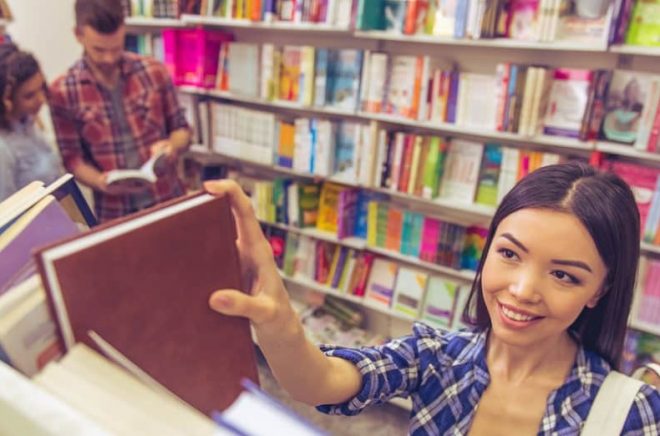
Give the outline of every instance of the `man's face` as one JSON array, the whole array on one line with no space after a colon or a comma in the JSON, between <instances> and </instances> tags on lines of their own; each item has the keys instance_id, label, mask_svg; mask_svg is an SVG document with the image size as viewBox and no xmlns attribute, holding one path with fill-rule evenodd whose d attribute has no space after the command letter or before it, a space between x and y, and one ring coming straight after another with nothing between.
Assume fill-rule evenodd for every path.
<instances>
[{"instance_id":1,"label":"man's face","mask_svg":"<svg viewBox=\"0 0 660 436\"><path fill-rule=\"evenodd\" d=\"M125 31L125 26L121 26L113 34L106 34L98 32L88 25L76 28L76 38L83 47L88 58L93 67L105 75L111 75L118 67L124 49Z\"/></svg>"}]
</instances>

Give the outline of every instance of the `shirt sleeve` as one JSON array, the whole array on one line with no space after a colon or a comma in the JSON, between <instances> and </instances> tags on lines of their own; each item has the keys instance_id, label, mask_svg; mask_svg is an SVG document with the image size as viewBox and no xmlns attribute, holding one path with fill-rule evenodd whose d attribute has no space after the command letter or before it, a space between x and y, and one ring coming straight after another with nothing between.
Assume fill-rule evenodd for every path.
<instances>
[{"instance_id":1,"label":"shirt sleeve","mask_svg":"<svg viewBox=\"0 0 660 436\"><path fill-rule=\"evenodd\" d=\"M0 144L0 201L2 201L17 191L15 172L14 168L15 164L14 158L11 153L7 148L5 144Z\"/></svg>"},{"instance_id":2,"label":"shirt sleeve","mask_svg":"<svg viewBox=\"0 0 660 436\"><path fill-rule=\"evenodd\" d=\"M65 93L56 82L50 89L49 96L50 109L51 117L58 147L60 151L63 163L66 169L70 171L75 163L83 160L83 152L80 134L77 128L75 118L72 113L66 100Z\"/></svg>"},{"instance_id":3,"label":"shirt sleeve","mask_svg":"<svg viewBox=\"0 0 660 436\"><path fill-rule=\"evenodd\" d=\"M622 435L628 436L647 435L656 435L660 434L660 391L650 385L644 384L635 398L623 428Z\"/></svg>"},{"instance_id":4,"label":"shirt sleeve","mask_svg":"<svg viewBox=\"0 0 660 436\"><path fill-rule=\"evenodd\" d=\"M356 396L342 404L317 406L318 410L327 414L342 415L356 415L368 406L385 402L394 397L408 397L419 387L425 367L429 361L428 356L436 356L444 340L441 333L423 324L414 324L412 335L393 340L383 345L375 347L355 349L324 345L320 348L326 355L345 359L355 364L362 376L362 388Z\"/></svg>"},{"instance_id":5,"label":"shirt sleeve","mask_svg":"<svg viewBox=\"0 0 660 436\"><path fill-rule=\"evenodd\" d=\"M162 89L163 113L165 117L166 127L168 134L176 130L184 128L190 128L185 116L184 110L179 103L175 86L166 68L161 63L160 68L160 73L162 85Z\"/></svg>"}]
</instances>

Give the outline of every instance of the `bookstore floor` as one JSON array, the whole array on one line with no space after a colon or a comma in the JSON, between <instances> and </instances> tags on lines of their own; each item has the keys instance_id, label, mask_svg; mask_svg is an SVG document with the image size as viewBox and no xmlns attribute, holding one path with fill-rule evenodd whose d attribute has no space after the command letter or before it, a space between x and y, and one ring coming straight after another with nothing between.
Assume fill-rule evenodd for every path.
<instances>
[{"instance_id":1,"label":"bookstore floor","mask_svg":"<svg viewBox=\"0 0 660 436\"><path fill-rule=\"evenodd\" d=\"M407 434L408 422L408 412L396 406L388 404L372 408L355 417L329 416L316 411L313 407L294 401L278 386L263 357L259 354L259 374L262 387L267 393L276 398L288 407L318 427L336 436L343 436L377 434L381 436L399 436Z\"/></svg>"}]
</instances>

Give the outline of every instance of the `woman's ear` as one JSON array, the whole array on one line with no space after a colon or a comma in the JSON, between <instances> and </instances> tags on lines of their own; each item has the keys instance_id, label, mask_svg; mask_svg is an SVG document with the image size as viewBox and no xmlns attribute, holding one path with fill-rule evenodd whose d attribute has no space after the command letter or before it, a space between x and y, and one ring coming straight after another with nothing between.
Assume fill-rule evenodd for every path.
<instances>
[{"instance_id":1,"label":"woman's ear","mask_svg":"<svg viewBox=\"0 0 660 436\"><path fill-rule=\"evenodd\" d=\"M595 308L600 300L609 290L609 285L603 285L599 291L587 302L586 306L590 309L591 309Z\"/></svg>"}]
</instances>

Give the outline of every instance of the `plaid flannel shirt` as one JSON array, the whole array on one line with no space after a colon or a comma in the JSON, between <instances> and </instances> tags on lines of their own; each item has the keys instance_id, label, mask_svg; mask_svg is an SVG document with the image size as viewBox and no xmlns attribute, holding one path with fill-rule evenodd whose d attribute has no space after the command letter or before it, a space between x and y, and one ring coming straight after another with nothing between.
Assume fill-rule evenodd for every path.
<instances>
[{"instance_id":1,"label":"plaid flannel shirt","mask_svg":"<svg viewBox=\"0 0 660 436\"><path fill-rule=\"evenodd\" d=\"M59 78L51 85L49 94L52 120L65 167L69 170L78 162L85 161L103 172L115 169L126 169L126 144L122 137L122 129L116 118L111 92L95 79L84 57L71 67L65 75ZM125 117L142 165L150 156L150 146L160 140L168 138L172 131L188 127L183 111L178 103L175 88L165 67L155 60L126 52L121 60L121 81L123 85L122 101ZM183 195L183 186L176 174L176 167L172 164L167 171L159 178L153 189L145 194L146 198L137 209L130 195L108 195L98 191L94 191L95 209L99 221L105 221L132 213L141 208Z\"/></svg>"},{"instance_id":2,"label":"plaid flannel shirt","mask_svg":"<svg viewBox=\"0 0 660 436\"><path fill-rule=\"evenodd\" d=\"M329 355L349 360L357 366L362 375L362 388L356 397L342 404L317 406L318 410L330 414L355 415L369 405L382 403L393 397L411 397L413 406L410 421L409 432L413 435L468 435L478 404L489 383L489 374L486 364L486 332L463 331L450 333L439 331L422 324L414 324L413 334L374 348L352 349L322 345L322 350ZM574 365L566 382L549 396L538 435L578 435L583 426L599 388L610 370L606 361L593 352L580 348ZM649 385L644 385L637 395L626 420L622 434L629 436L660 435L660 391Z\"/></svg>"}]
</instances>

